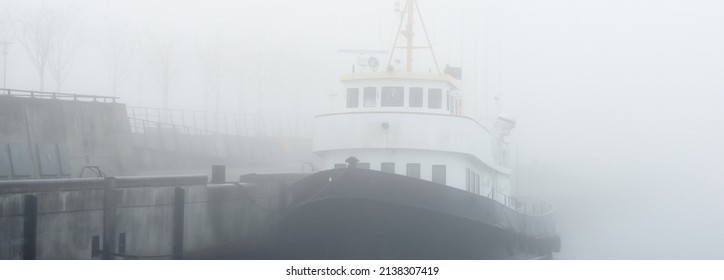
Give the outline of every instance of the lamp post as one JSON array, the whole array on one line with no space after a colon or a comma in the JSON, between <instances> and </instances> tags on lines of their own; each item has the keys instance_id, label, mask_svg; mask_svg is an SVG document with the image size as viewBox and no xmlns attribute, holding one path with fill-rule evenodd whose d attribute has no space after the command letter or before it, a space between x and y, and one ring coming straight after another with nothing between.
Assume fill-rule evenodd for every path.
<instances>
[{"instance_id":1,"label":"lamp post","mask_svg":"<svg viewBox=\"0 0 724 280\"><path fill-rule=\"evenodd\" d=\"M2 47L3 61L3 88L7 88L6 85L6 79L7 65L7 61L8 49L11 42L7 41L0 41L0 47Z\"/></svg>"}]
</instances>

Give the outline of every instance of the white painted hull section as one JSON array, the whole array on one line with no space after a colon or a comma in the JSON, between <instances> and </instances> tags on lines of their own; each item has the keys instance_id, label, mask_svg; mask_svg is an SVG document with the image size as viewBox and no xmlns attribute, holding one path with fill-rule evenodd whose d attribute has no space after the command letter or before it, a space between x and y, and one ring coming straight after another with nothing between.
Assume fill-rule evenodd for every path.
<instances>
[{"instance_id":1,"label":"white painted hull section","mask_svg":"<svg viewBox=\"0 0 724 280\"><path fill-rule=\"evenodd\" d=\"M313 150L320 158L321 169L332 169L337 165L344 164L347 158L354 155L362 163L368 163L373 170L381 170L381 163L394 163L394 173L407 176L407 163L420 163L420 179L432 181L432 165L446 165L446 185L469 192L466 171L470 170L479 175L479 187L474 192L480 195L490 197L504 204L509 204L504 196L511 196L510 169L500 165L493 158L492 133L474 120L464 117L447 115L398 112L369 112L361 113L330 114L315 117Z\"/></svg>"},{"instance_id":2,"label":"white painted hull section","mask_svg":"<svg viewBox=\"0 0 724 280\"><path fill-rule=\"evenodd\" d=\"M492 133L470 118L449 115L427 114L419 114L403 112L376 112L374 113L353 113L322 115L315 118L313 138L313 151L317 153L326 151L358 149L409 149L435 151L453 153L474 157L481 162L500 173L510 174L511 170L498 164L493 158ZM383 123L389 124L387 129L382 128Z\"/></svg>"}]
</instances>

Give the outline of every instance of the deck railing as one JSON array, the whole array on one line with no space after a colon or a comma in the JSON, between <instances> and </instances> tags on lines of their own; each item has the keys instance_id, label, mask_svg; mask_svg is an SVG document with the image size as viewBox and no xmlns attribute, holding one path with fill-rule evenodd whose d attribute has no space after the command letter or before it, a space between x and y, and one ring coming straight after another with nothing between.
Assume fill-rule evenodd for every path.
<instances>
[{"instance_id":1,"label":"deck railing","mask_svg":"<svg viewBox=\"0 0 724 280\"><path fill-rule=\"evenodd\" d=\"M99 102L108 103L116 103L116 100L120 97L106 96L95 95L77 94L68 93L48 92L44 91L24 90L10 89L0 88L0 94L8 96L31 98L64 100L83 101Z\"/></svg>"},{"instance_id":2,"label":"deck railing","mask_svg":"<svg viewBox=\"0 0 724 280\"><path fill-rule=\"evenodd\" d=\"M518 228L528 235L540 238L543 237L550 237L556 235L558 230L557 225L556 210L552 203L542 200L528 197L518 196L504 196L505 204L516 212L525 216L527 221L524 227Z\"/></svg>"},{"instance_id":3,"label":"deck railing","mask_svg":"<svg viewBox=\"0 0 724 280\"><path fill-rule=\"evenodd\" d=\"M528 197L518 196L507 196L502 194L498 194L498 196L503 196L506 203L505 204L515 209L519 212L527 215L540 216L551 214L555 212L555 208L552 203L542 200Z\"/></svg>"}]
</instances>

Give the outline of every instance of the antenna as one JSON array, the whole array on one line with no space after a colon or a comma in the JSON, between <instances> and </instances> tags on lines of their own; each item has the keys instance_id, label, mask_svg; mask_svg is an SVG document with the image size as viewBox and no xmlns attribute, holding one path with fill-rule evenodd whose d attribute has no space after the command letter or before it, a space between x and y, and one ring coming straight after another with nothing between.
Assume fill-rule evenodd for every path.
<instances>
[{"instance_id":1,"label":"antenna","mask_svg":"<svg viewBox=\"0 0 724 280\"><path fill-rule=\"evenodd\" d=\"M400 20L393 44L387 64L391 65L395 50L399 48L406 49L406 72L412 72L413 52L414 49L429 49L431 53L438 74L442 74L439 67L423 18L416 0L408 0L405 5L403 10L400 15ZM414 21L415 11L416 11L423 29L427 44L426 46L413 46L414 28ZM398 46L399 36L401 33L407 40L407 44L404 46ZM407 20L406 29L402 30L405 17ZM399 5L395 3L397 7Z\"/></svg>"}]
</instances>

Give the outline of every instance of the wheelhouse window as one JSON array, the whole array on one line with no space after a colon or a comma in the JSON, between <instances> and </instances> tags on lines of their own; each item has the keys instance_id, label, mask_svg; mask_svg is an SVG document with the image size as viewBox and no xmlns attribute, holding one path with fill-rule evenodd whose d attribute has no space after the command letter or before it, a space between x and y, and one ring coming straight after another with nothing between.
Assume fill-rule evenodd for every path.
<instances>
[{"instance_id":1,"label":"wheelhouse window","mask_svg":"<svg viewBox=\"0 0 724 280\"><path fill-rule=\"evenodd\" d=\"M340 169L348 167L347 166L347 164L334 164L334 168L336 169Z\"/></svg>"},{"instance_id":2,"label":"wheelhouse window","mask_svg":"<svg viewBox=\"0 0 724 280\"><path fill-rule=\"evenodd\" d=\"M443 108L442 107L442 90L438 88L432 88L428 90L428 108L437 109Z\"/></svg>"},{"instance_id":3,"label":"wheelhouse window","mask_svg":"<svg viewBox=\"0 0 724 280\"><path fill-rule=\"evenodd\" d=\"M470 169L466 169L466 189L469 193L471 190L472 182L471 184L472 171Z\"/></svg>"},{"instance_id":4,"label":"wheelhouse window","mask_svg":"<svg viewBox=\"0 0 724 280\"><path fill-rule=\"evenodd\" d=\"M359 89L357 88L348 88L347 90L347 94L346 107L349 108L355 108L359 107Z\"/></svg>"},{"instance_id":5,"label":"wheelhouse window","mask_svg":"<svg viewBox=\"0 0 724 280\"><path fill-rule=\"evenodd\" d=\"M358 163L357 166L357 168L364 169L370 169L370 163Z\"/></svg>"},{"instance_id":6,"label":"wheelhouse window","mask_svg":"<svg viewBox=\"0 0 724 280\"><path fill-rule=\"evenodd\" d=\"M410 177L418 178L419 180L420 176L420 164L418 163L408 163L406 167L406 175Z\"/></svg>"},{"instance_id":7,"label":"wheelhouse window","mask_svg":"<svg viewBox=\"0 0 724 280\"><path fill-rule=\"evenodd\" d=\"M423 88L419 87L413 87L409 88L409 107L418 107L418 108L423 106Z\"/></svg>"},{"instance_id":8,"label":"wheelhouse window","mask_svg":"<svg viewBox=\"0 0 724 280\"><path fill-rule=\"evenodd\" d=\"M441 184L446 184L446 166L444 165L433 165L432 168L432 182L438 183Z\"/></svg>"},{"instance_id":9,"label":"wheelhouse window","mask_svg":"<svg viewBox=\"0 0 724 280\"><path fill-rule=\"evenodd\" d=\"M377 91L375 87L365 87L363 93L363 98L364 98L363 102L363 106L366 107L375 107L377 102L376 100L377 96Z\"/></svg>"},{"instance_id":10,"label":"wheelhouse window","mask_svg":"<svg viewBox=\"0 0 724 280\"><path fill-rule=\"evenodd\" d=\"M395 167L394 163L390 162L384 162L382 163L381 164L381 171L384 172L391 173L395 173Z\"/></svg>"},{"instance_id":11,"label":"wheelhouse window","mask_svg":"<svg viewBox=\"0 0 724 280\"><path fill-rule=\"evenodd\" d=\"M400 107L404 105L404 87L381 87L381 107Z\"/></svg>"},{"instance_id":12,"label":"wheelhouse window","mask_svg":"<svg viewBox=\"0 0 724 280\"><path fill-rule=\"evenodd\" d=\"M450 106L449 104L451 114L455 115L459 115L461 114L460 109L460 98L452 95L449 96L451 96L449 100L450 104Z\"/></svg>"}]
</instances>

